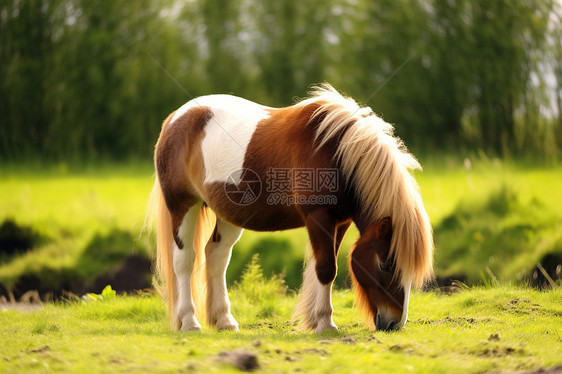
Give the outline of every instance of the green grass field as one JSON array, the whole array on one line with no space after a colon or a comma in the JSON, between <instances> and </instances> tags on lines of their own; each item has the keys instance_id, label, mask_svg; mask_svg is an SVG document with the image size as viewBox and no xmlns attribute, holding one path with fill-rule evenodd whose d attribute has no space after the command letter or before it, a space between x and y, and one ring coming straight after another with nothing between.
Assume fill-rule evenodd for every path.
<instances>
[{"instance_id":1,"label":"green grass field","mask_svg":"<svg viewBox=\"0 0 562 374\"><path fill-rule=\"evenodd\" d=\"M367 372L474 373L539 369L548 369L562 365L562 293L561 289L545 292L508 286L466 289L447 295L434 292L413 294L410 303L410 318L405 328L398 332L376 332L367 330L353 305L353 294L348 289L334 292L334 319L340 330L317 335L307 331L297 331L289 321L295 302L294 294L285 295L278 281L256 282L256 277L251 277L252 282L243 282L230 291L233 313L240 324L240 332L218 332L205 328L199 333L180 333L169 330L164 304L160 298L152 295L117 297L112 299L51 304L32 312L0 311L0 332L3 342L0 352L0 372L78 372L82 373L113 372L240 372L239 366L266 373L336 373Z\"/></svg>"}]
</instances>

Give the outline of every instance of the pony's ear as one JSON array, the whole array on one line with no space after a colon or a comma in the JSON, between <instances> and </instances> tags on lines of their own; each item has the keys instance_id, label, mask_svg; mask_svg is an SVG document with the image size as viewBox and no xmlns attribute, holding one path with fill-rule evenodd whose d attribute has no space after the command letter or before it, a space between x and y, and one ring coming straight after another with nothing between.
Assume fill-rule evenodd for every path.
<instances>
[{"instance_id":1,"label":"pony's ear","mask_svg":"<svg viewBox=\"0 0 562 374\"><path fill-rule=\"evenodd\" d=\"M375 231L377 238L382 240L385 239L390 239L392 236L392 222L391 217L384 217L376 223L375 230Z\"/></svg>"}]
</instances>

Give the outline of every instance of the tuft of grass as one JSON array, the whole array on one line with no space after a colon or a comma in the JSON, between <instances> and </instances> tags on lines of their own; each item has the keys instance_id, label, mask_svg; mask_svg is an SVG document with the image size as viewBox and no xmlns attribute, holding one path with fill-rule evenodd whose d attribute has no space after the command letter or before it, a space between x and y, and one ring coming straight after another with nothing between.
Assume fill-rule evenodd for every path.
<instances>
[{"instance_id":1,"label":"tuft of grass","mask_svg":"<svg viewBox=\"0 0 562 374\"><path fill-rule=\"evenodd\" d=\"M259 302L277 298L286 294L287 288L283 279L276 275L269 278L265 278L260 262L259 255L255 253L243 274L240 282L235 284L234 290L245 298Z\"/></svg>"},{"instance_id":2,"label":"tuft of grass","mask_svg":"<svg viewBox=\"0 0 562 374\"><path fill-rule=\"evenodd\" d=\"M250 262L242 275L240 282L235 283L230 292L232 298L237 301L235 308L235 312L241 312L237 314L250 315L266 319L273 317L281 313L282 302L281 301L287 293L288 289L283 279L279 276L274 274L269 278L263 275L263 270L260 264L259 254L254 254Z\"/></svg>"},{"instance_id":3,"label":"tuft of grass","mask_svg":"<svg viewBox=\"0 0 562 374\"><path fill-rule=\"evenodd\" d=\"M243 279L247 264L254 262L254 257L259 256L262 269L267 277L271 277L276 275L283 274L287 287L294 289L298 289L302 281L302 276L303 258L306 244L299 248L286 237L279 237L266 236L258 238L245 252L239 255L236 253L235 257L229 266L229 279L231 282ZM308 239L305 232L301 242L306 243ZM236 247L235 251L240 250ZM297 235L301 234L300 231Z\"/></svg>"}]
</instances>

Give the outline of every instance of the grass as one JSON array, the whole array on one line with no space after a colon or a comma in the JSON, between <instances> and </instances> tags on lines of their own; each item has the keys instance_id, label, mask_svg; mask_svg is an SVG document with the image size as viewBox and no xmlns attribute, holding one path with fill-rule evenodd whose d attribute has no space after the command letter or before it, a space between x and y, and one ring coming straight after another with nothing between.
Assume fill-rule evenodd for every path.
<instances>
[{"instance_id":1,"label":"grass","mask_svg":"<svg viewBox=\"0 0 562 374\"><path fill-rule=\"evenodd\" d=\"M199 333L180 333L169 330L164 303L155 295L120 296L103 300L48 304L41 309L25 313L11 310L0 312L0 335L4 338L0 354L0 372L78 372L82 373L113 372L240 372L226 358L225 352L244 350L256 354L259 365L257 372L308 372L312 373L359 372L473 373L550 368L562 365L562 289L545 292L508 286L465 289L449 295L433 292L412 294L410 305L410 318L404 329L398 332L376 332L367 330L353 305L353 295L348 289L334 292L334 318L340 329L318 335L308 332L297 331L289 321L295 302L295 294L283 292L284 286L278 279L266 280L255 260L243 279L230 293L234 315L240 324L240 332L219 332L205 328Z\"/></svg>"}]
</instances>

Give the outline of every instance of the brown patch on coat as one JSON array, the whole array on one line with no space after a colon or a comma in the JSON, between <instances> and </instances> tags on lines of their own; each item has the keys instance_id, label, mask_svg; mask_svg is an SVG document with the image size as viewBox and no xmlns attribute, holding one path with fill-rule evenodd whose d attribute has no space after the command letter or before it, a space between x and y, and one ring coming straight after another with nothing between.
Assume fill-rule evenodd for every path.
<instances>
[{"instance_id":1,"label":"brown patch on coat","mask_svg":"<svg viewBox=\"0 0 562 374\"><path fill-rule=\"evenodd\" d=\"M179 248L183 248L183 244L178 236L178 230L187 211L200 199L199 194L203 187L203 179L204 167L201 149L201 142L204 135L205 126L213 115L209 107L193 107L169 124L173 112L165 121L156 147L155 158L156 169L164 198L172 219L172 225L175 241Z\"/></svg>"}]
</instances>

